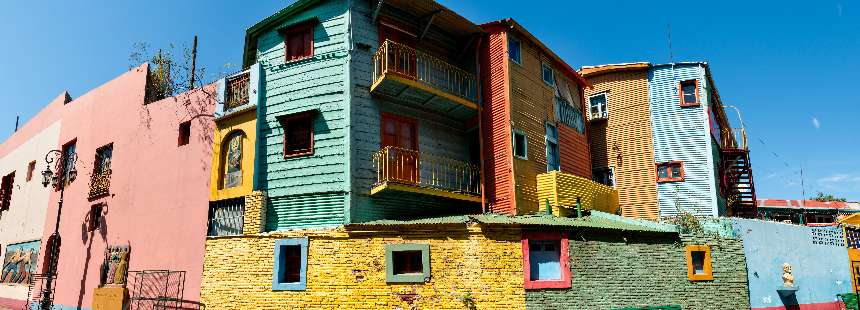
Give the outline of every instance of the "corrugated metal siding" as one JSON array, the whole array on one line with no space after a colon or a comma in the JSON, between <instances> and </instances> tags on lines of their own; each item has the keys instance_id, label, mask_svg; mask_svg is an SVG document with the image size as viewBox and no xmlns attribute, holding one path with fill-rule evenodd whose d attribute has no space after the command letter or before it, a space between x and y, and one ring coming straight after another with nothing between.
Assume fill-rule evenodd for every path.
<instances>
[{"instance_id":1,"label":"corrugated metal siding","mask_svg":"<svg viewBox=\"0 0 860 310\"><path fill-rule=\"evenodd\" d=\"M575 129L562 124L558 124L559 154L561 166L561 171L579 176L588 179L592 178L592 170L589 141L586 135L580 133Z\"/></svg>"},{"instance_id":2,"label":"corrugated metal siding","mask_svg":"<svg viewBox=\"0 0 860 310\"><path fill-rule=\"evenodd\" d=\"M274 229L298 228L343 223L344 201L343 194L318 194L346 191L346 145L345 136L348 120L345 114L346 101L344 80L347 46L346 8L343 1L324 1L297 14L275 29L315 17L321 22L314 27L314 57L285 64L283 37L274 29L260 36L257 43L257 59L262 65L265 83L259 112L260 118L257 158L260 166L259 187L266 189L273 202L268 213L267 228ZM307 157L283 159L283 130L276 117L309 110L318 110L314 124L314 155Z\"/></svg>"},{"instance_id":3,"label":"corrugated metal siding","mask_svg":"<svg viewBox=\"0 0 860 310\"><path fill-rule=\"evenodd\" d=\"M677 214L676 203L689 212L701 216L717 216L715 196L712 186L712 172L709 128L705 105L694 107L680 107L677 89L680 80L699 79L700 94L705 94L705 68L698 64L681 64L673 66L654 66L649 72L649 92L651 115L653 129L655 162L683 161L685 176L684 182L657 183L660 216L671 216ZM701 101L705 101L706 97L702 96Z\"/></svg>"},{"instance_id":4,"label":"corrugated metal siding","mask_svg":"<svg viewBox=\"0 0 860 310\"><path fill-rule=\"evenodd\" d=\"M339 226L343 224L343 208L346 196L344 193L318 193L320 194L301 195L276 197L271 197L267 203L266 220L266 231L271 231L286 230L299 228Z\"/></svg>"},{"instance_id":5,"label":"corrugated metal siding","mask_svg":"<svg viewBox=\"0 0 860 310\"><path fill-rule=\"evenodd\" d=\"M592 167L596 168L615 167L616 188L619 192L620 205L624 216L648 219L656 219L659 215L655 178L654 153L648 93L648 70L644 68L638 71L627 71L588 76L587 78L594 87L585 89L586 98L599 93L606 93L608 118L591 122L590 130Z\"/></svg>"},{"instance_id":6,"label":"corrugated metal siding","mask_svg":"<svg viewBox=\"0 0 860 310\"><path fill-rule=\"evenodd\" d=\"M516 213L513 191L513 179L511 135L509 101L508 58L506 32L496 32L489 35L486 48L481 48L484 55L482 72L485 76L484 81L484 107L482 113L485 154L485 194L491 212L512 214Z\"/></svg>"}]
</instances>

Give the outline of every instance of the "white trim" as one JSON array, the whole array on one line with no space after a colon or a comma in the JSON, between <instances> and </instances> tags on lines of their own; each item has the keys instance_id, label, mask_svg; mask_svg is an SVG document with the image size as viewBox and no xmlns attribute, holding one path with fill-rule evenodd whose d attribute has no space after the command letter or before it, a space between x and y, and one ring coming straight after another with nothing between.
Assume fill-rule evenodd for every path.
<instances>
[{"instance_id":1,"label":"white trim","mask_svg":"<svg viewBox=\"0 0 860 310\"><path fill-rule=\"evenodd\" d=\"M512 129L512 153L513 157L525 160L528 160L528 136L526 132L522 130L518 129ZM515 138L517 134L519 134L523 136L525 156L518 156L516 153L516 138Z\"/></svg>"},{"instance_id":2,"label":"white trim","mask_svg":"<svg viewBox=\"0 0 860 310\"><path fill-rule=\"evenodd\" d=\"M542 61L541 64L541 78L546 85L550 86L555 86L555 73L553 67L547 63ZM545 78L544 80L544 68L548 68L551 72L552 76L549 83Z\"/></svg>"},{"instance_id":3,"label":"white trim","mask_svg":"<svg viewBox=\"0 0 860 310\"><path fill-rule=\"evenodd\" d=\"M604 91L590 96L588 98L588 110L589 120L608 119L608 91ZM592 98L599 96L604 96L604 105L603 110L598 112L599 117L595 117L595 116L592 112Z\"/></svg>"}]
</instances>

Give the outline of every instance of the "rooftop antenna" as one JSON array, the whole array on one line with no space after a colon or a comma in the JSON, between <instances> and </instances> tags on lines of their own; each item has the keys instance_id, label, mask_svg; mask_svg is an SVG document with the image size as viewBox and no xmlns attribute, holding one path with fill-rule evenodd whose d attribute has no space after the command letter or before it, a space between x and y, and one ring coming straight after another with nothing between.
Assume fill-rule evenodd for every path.
<instances>
[{"instance_id":1,"label":"rooftop antenna","mask_svg":"<svg viewBox=\"0 0 860 310\"><path fill-rule=\"evenodd\" d=\"M671 30L671 23L667 24L667 34L669 53L669 62L673 64L674 64L673 57L672 45Z\"/></svg>"},{"instance_id":2,"label":"rooftop antenna","mask_svg":"<svg viewBox=\"0 0 860 310\"><path fill-rule=\"evenodd\" d=\"M15 132L17 132L19 124L19 118L21 117L16 115L15 130Z\"/></svg>"},{"instance_id":3,"label":"rooftop antenna","mask_svg":"<svg viewBox=\"0 0 860 310\"><path fill-rule=\"evenodd\" d=\"M802 194L801 201L806 200L805 189L804 181L804 177L803 168L801 164L800 167L801 185L802 190Z\"/></svg>"}]
</instances>

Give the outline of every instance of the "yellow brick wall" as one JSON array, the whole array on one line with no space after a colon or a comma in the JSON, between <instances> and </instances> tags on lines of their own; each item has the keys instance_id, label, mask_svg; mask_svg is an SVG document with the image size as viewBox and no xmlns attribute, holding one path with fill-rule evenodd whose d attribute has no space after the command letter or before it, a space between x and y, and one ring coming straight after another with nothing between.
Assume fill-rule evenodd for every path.
<instances>
[{"instance_id":1,"label":"yellow brick wall","mask_svg":"<svg viewBox=\"0 0 860 310\"><path fill-rule=\"evenodd\" d=\"M473 297L478 309L524 309L525 297L519 229L483 231L478 225L461 226L412 227L404 231L351 231L343 229L316 231L295 231L228 237L211 237L207 239L201 294L201 300L208 309L284 309L288 308L321 309L467 309L461 299L468 294ZM271 290L274 255L274 244L277 239L296 237L309 237L307 280L307 289L303 291L275 291ZM431 279L424 284L387 284L385 269L385 243L425 243L430 245Z\"/></svg>"},{"instance_id":2,"label":"yellow brick wall","mask_svg":"<svg viewBox=\"0 0 860 310\"><path fill-rule=\"evenodd\" d=\"M600 211L615 214L619 207L619 196L617 191L608 186L603 185L590 180L571 174L555 171L544 173L537 176L537 181L538 197L543 204L548 200L553 209L553 213L557 216L569 216L575 214L576 199L579 197L583 209Z\"/></svg>"},{"instance_id":3,"label":"yellow brick wall","mask_svg":"<svg viewBox=\"0 0 860 310\"><path fill-rule=\"evenodd\" d=\"M267 198L265 192L261 191L255 191L245 197L245 205L243 225L243 234L255 234L263 232L263 228L266 211L265 203Z\"/></svg>"}]
</instances>

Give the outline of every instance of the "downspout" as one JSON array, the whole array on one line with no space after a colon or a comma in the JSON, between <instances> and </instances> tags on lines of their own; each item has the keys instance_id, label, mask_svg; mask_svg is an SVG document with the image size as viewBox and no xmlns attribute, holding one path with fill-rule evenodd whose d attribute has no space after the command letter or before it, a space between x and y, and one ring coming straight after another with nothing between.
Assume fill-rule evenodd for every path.
<instances>
[{"instance_id":1,"label":"downspout","mask_svg":"<svg viewBox=\"0 0 860 310\"><path fill-rule=\"evenodd\" d=\"M346 152L345 152L347 159L345 163L345 183L344 187L345 193L345 198L343 220L345 225L351 223L351 208L353 201L352 197L354 193L352 189L353 184L352 175L352 161L354 157L352 149L351 132L352 128L351 124L352 120L351 109L353 97L353 87L351 69L352 60L354 49L354 42L352 28L352 0L347 0L346 5L347 40L346 45L347 50L345 64L345 95L346 101L344 107L347 120L344 141Z\"/></svg>"},{"instance_id":2,"label":"downspout","mask_svg":"<svg viewBox=\"0 0 860 310\"><path fill-rule=\"evenodd\" d=\"M485 189L486 174L484 161L485 155L482 124L483 102L482 89L483 77L481 69L481 60L480 53L483 36L481 34L476 42L475 54L476 64L476 94L478 101L478 132L479 152L480 156L479 160L480 166L480 179L481 201L481 213L487 213L487 209Z\"/></svg>"}]
</instances>

